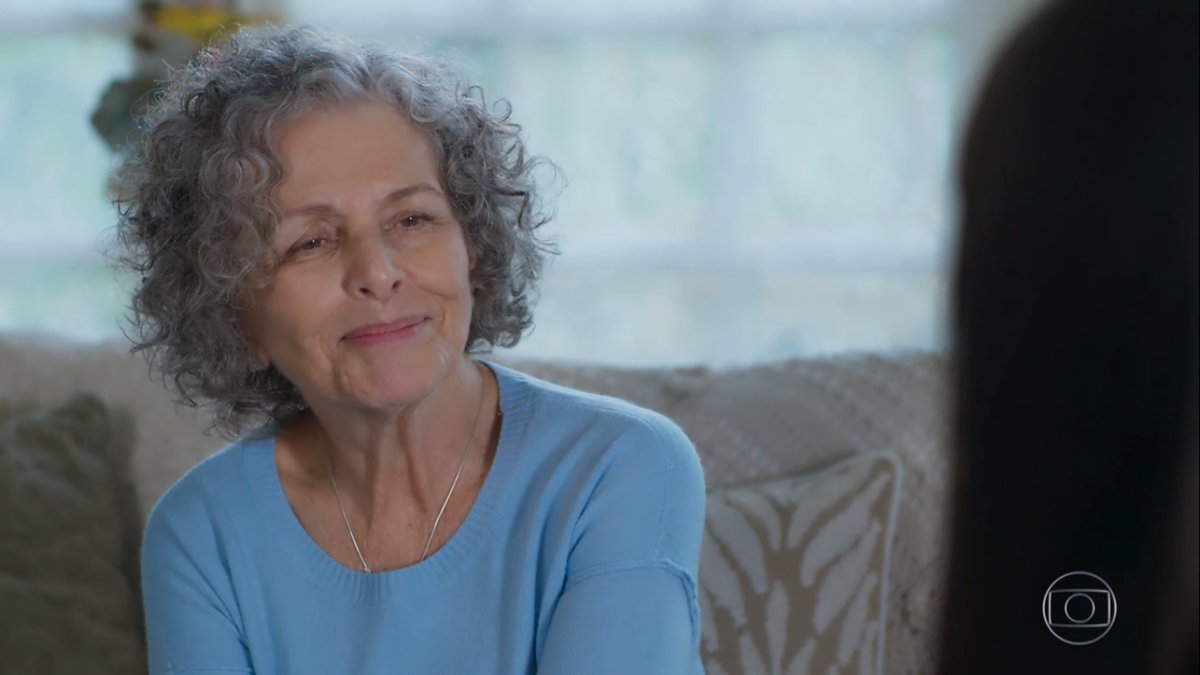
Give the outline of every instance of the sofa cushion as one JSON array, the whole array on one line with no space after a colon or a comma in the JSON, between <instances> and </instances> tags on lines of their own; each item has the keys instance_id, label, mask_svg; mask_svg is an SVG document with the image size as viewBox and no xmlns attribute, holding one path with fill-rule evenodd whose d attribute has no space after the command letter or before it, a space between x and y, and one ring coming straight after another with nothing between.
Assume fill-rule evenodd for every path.
<instances>
[{"instance_id":1,"label":"sofa cushion","mask_svg":"<svg viewBox=\"0 0 1200 675\"><path fill-rule=\"evenodd\" d=\"M130 443L129 422L111 414L94 395L79 395L54 408L0 402L0 609L0 662L5 672L54 674L61 673L145 673L136 564L138 528L136 500L126 473Z\"/></svg>"},{"instance_id":2,"label":"sofa cushion","mask_svg":"<svg viewBox=\"0 0 1200 675\"><path fill-rule=\"evenodd\" d=\"M158 499L185 471L229 442L215 434L206 433L208 422L205 412L175 404L173 396L152 374L143 354L130 354L128 340L93 343L79 342L48 334L0 334L0 398L54 405L81 391L93 392L111 409L134 414L135 435L132 448L131 466L142 518Z\"/></svg>"},{"instance_id":3,"label":"sofa cushion","mask_svg":"<svg viewBox=\"0 0 1200 675\"><path fill-rule=\"evenodd\" d=\"M709 675L763 675L769 673L883 672L888 560L901 478L899 461L892 453L864 453L814 473L769 480L710 492L699 578L702 622L702 652Z\"/></svg>"}]
</instances>

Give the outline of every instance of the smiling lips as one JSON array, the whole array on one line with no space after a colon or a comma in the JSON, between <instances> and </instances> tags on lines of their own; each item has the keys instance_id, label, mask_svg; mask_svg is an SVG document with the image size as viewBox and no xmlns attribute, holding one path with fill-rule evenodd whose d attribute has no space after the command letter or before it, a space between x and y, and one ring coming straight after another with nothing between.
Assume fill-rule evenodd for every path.
<instances>
[{"instance_id":1,"label":"smiling lips","mask_svg":"<svg viewBox=\"0 0 1200 675\"><path fill-rule=\"evenodd\" d=\"M346 334L343 340L359 345L373 345L405 339L415 334L425 322L426 316L408 316L389 322L372 324L360 327Z\"/></svg>"}]
</instances>

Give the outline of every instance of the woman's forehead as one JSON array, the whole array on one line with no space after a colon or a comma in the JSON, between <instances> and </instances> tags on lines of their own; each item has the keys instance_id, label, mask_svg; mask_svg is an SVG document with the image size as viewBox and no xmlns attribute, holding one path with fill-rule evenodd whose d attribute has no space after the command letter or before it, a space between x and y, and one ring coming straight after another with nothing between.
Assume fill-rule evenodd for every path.
<instances>
[{"instance_id":1,"label":"woman's forehead","mask_svg":"<svg viewBox=\"0 0 1200 675\"><path fill-rule=\"evenodd\" d=\"M276 151L284 174L272 197L282 214L322 204L336 207L340 199L370 199L377 202L426 191L440 193L439 172L433 145L425 133L394 107L374 102L353 104L315 111L297 118L279 129Z\"/></svg>"}]
</instances>

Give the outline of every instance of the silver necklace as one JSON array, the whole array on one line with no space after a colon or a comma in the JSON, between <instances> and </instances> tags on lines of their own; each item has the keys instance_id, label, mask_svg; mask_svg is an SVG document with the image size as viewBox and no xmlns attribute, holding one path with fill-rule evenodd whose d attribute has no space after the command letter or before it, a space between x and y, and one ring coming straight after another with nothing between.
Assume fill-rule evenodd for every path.
<instances>
[{"instance_id":1,"label":"silver necklace","mask_svg":"<svg viewBox=\"0 0 1200 675\"><path fill-rule=\"evenodd\" d=\"M478 405L469 432L467 441L463 449L458 466L449 489L436 517L421 555L420 562L425 560L446 509L460 479L482 407L484 395L484 385L481 377L481 385ZM338 507L352 544L359 559L364 573L372 573L362 553L350 523L342 502L337 482L334 476L331 457L327 451L326 455L328 472Z\"/></svg>"}]
</instances>

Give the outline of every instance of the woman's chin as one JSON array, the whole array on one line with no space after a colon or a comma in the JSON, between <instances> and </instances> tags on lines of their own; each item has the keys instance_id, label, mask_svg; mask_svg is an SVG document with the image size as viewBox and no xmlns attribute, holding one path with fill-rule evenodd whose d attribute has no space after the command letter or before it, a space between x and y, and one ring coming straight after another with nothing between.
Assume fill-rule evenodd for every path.
<instances>
[{"instance_id":1,"label":"woman's chin","mask_svg":"<svg viewBox=\"0 0 1200 675\"><path fill-rule=\"evenodd\" d=\"M449 364L439 359L426 356L422 359L400 360L381 366L364 370L348 380L343 388L345 402L352 406L368 409L389 410L405 408L430 396L447 377L450 373Z\"/></svg>"}]
</instances>

